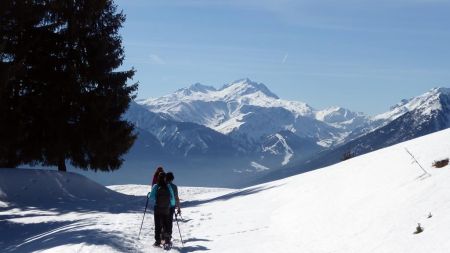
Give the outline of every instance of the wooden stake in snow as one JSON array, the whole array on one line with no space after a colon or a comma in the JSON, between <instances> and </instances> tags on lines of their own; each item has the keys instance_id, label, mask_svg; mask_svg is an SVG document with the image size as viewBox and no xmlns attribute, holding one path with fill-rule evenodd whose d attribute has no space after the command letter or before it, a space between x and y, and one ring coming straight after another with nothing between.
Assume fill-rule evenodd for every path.
<instances>
[{"instance_id":1,"label":"wooden stake in snow","mask_svg":"<svg viewBox=\"0 0 450 253\"><path fill-rule=\"evenodd\" d=\"M406 152L413 158L414 162L414 163L418 164L418 165L424 172L424 174L431 176L431 174L421 166L421 165L413 155L407 148L405 148Z\"/></svg>"}]
</instances>

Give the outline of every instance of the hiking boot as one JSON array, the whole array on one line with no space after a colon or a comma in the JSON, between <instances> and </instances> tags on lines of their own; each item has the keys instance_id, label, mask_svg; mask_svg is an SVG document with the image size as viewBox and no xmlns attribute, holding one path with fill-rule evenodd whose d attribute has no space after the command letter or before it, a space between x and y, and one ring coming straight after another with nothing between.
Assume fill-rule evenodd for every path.
<instances>
[{"instance_id":1,"label":"hiking boot","mask_svg":"<svg viewBox=\"0 0 450 253\"><path fill-rule=\"evenodd\" d=\"M172 244L169 239L168 241L164 243L163 247L165 250L169 250L172 248Z\"/></svg>"},{"instance_id":2,"label":"hiking boot","mask_svg":"<svg viewBox=\"0 0 450 253\"><path fill-rule=\"evenodd\" d=\"M152 245L155 247L161 247L161 242L159 241L154 241L156 242Z\"/></svg>"}]
</instances>

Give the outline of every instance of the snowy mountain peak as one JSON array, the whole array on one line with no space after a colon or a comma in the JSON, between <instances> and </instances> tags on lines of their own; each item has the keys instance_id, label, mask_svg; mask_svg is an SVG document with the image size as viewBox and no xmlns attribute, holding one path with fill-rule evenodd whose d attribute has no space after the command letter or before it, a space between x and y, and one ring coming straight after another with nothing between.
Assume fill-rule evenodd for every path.
<instances>
[{"instance_id":1,"label":"snowy mountain peak","mask_svg":"<svg viewBox=\"0 0 450 253\"><path fill-rule=\"evenodd\" d=\"M450 88L442 87L436 87L438 88L434 88L429 92L431 93L440 94L448 96L450 96Z\"/></svg>"},{"instance_id":2,"label":"snowy mountain peak","mask_svg":"<svg viewBox=\"0 0 450 253\"><path fill-rule=\"evenodd\" d=\"M188 96L192 96L197 93L203 93L205 94L212 91L216 91L216 89L214 87L205 85L199 83L195 83L186 88L182 88L176 91L174 94L176 97L181 98Z\"/></svg>"},{"instance_id":3,"label":"snowy mountain peak","mask_svg":"<svg viewBox=\"0 0 450 253\"><path fill-rule=\"evenodd\" d=\"M433 100L437 100L441 94L446 96L450 95L450 88L440 87L436 87L438 88L433 88L427 92L417 97L413 98L408 101L408 103L415 102L417 105L418 103L419 102L423 102Z\"/></svg>"},{"instance_id":4,"label":"snowy mountain peak","mask_svg":"<svg viewBox=\"0 0 450 253\"><path fill-rule=\"evenodd\" d=\"M450 96L450 88L439 87L441 88L434 88L427 92L419 96L409 99L404 99L396 105L392 107L390 111L383 113L374 117L374 120L386 120L391 121L403 115L408 112L415 111L415 110L419 111L424 115L430 114L433 111L438 111L442 110L442 105L441 96Z\"/></svg>"},{"instance_id":5,"label":"snowy mountain peak","mask_svg":"<svg viewBox=\"0 0 450 253\"><path fill-rule=\"evenodd\" d=\"M343 117L345 118L348 114L352 113L350 111L344 108L336 106L333 106L317 112L316 115L316 119L321 120L319 121L324 121L328 122L328 119L333 118L334 118L337 116Z\"/></svg>"},{"instance_id":6,"label":"snowy mountain peak","mask_svg":"<svg viewBox=\"0 0 450 253\"><path fill-rule=\"evenodd\" d=\"M215 88L211 86L204 85L200 83L197 83L193 84L186 89L188 89L195 92L201 92L205 93L209 91L216 91L216 88Z\"/></svg>"},{"instance_id":7,"label":"snowy mountain peak","mask_svg":"<svg viewBox=\"0 0 450 253\"><path fill-rule=\"evenodd\" d=\"M223 86L220 90L221 91L225 93L230 97L243 96L260 92L265 95L271 98L278 99L279 99L279 97L268 89L264 84L255 82L251 80L248 78L244 78Z\"/></svg>"},{"instance_id":8,"label":"snowy mountain peak","mask_svg":"<svg viewBox=\"0 0 450 253\"><path fill-rule=\"evenodd\" d=\"M390 110L394 110L399 107L401 107L408 103L411 99L402 99L400 102L395 105L390 107Z\"/></svg>"},{"instance_id":9,"label":"snowy mountain peak","mask_svg":"<svg viewBox=\"0 0 450 253\"><path fill-rule=\"evenodd\" d=\"M450 88L442 87L437 87L433 88L427 92L420 96L418 96L427 99L432 99L436 98L437 95L446 95L446 96L450 95Z\"/></svg>"},{"instance_id":10,"label":"snowy mountain peak","mask_svg":"<svg viewBox=\"0 0 450 253\"><path fill-rule=\"evenodd\" d=\"M342 127L346 128L351 127L349 128L357 127L368 119L363 113L350 111L351 110L341 107L333 106L320 111L317 111L315 117L317 120L325 122L332 124L337 127Z\"/></svg>"}]
</instances>

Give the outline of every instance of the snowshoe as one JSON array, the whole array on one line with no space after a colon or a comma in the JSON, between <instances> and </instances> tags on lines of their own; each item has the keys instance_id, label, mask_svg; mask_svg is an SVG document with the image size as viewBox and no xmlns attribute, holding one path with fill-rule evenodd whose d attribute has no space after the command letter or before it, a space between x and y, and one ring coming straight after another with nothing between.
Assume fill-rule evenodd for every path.
<instances>
[{"instance_id":1,"label":"snowshoe","mask_svg":"<svg viewBox=\"0 0 450 253\"><path fill-rule=\"evenodd\" d=\"M163 249L168 251L169 250L172 248L172 243L170 242L166 243L163 244Z\"/></svg>"}]
</instances>

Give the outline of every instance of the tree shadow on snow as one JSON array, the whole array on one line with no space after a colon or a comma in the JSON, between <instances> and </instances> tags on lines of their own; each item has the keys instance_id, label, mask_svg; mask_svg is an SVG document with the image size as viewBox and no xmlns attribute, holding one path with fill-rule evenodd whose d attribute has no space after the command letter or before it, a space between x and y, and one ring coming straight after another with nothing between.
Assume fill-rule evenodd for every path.
<instances>
[{"instance_id":1,"label":"tree shadow on snow","mask_svg":"<svg viewBox=\"0 0 450 253\"><path fill-rule=\"evenodd\" d=\"M249 188L242 190L240 190L227 194L217 197L209 199L188 201L182 202L182 206L185 207L192 207L212 202L219 201L224 201L232 199L237 197L241 197L253 194L267 190L281 186L282 185L277 185L275 186L261 186Z\"/></svg>"},{"instance_id":2,"label":"tree shadow on snow","mask_svg":"<svg viewBox=\"0 0 450 253\"><path fill-rule=\"evenodd\" d=\"M3 252L28 252L44 250L69 244L103 245L107 245L119 251L125 252L130 250L131 242L124 241L124 238L120 236L120 232L107 232L97 229L87 228L90 222L79 220L74 221L54 222L50 222L26 224L17 223L6 221L0 221L0 234L2 234L2 242L0 245Z\"/></svg>"},{"instance_id":3,"label":"tree shadow on snow","mask_svg":"<svg viewBox=\"0 0 450 253\"><path fill-rule=\"evenodd\" d=\"M85 214L88 213L108 213L112 214L127 213L133 213L140 214L144 212L146 200L146 196L127 196L114 201L88 201L76 200L78 201L65 200L58 203L46 203L26 207L22 204L12 204L7 208L12 211L4 210L0 215L0 252L29 252L50 249L59 246L71 244L100 245L106 245L122 252L136 251L132 240L127 238L122 231L106 231L99 228L92 228L92 224L96 223L90 218L58 221L51 221L52 217L58 217L65 214L76 212ZM13 219L34 219L39 222L29 222L23 223L19 221L13 221ZM146 214L152 213L149 207ZM19 209L14 211L15 207Z\"/></svg>"},{"instance_id":4,"label":"tree shadow on snow","mask_svg":"<svg viewBox=\"0 0 450 253\"><path fill-rule=\"evenodd\" d=\"M9 207L2 211L5 211L17 208L24 210L43 210L61 214L73 212L91 213L95 213L97 212L114 214L125 213L139 213L144 211L147 196L134 196L121 194L117 198L101 200L88 200L72 199L68 198L57 202L45 202L41 203L37 202L25 203L10 203ZM0 214L0 219L3 217Z\"/></svg>"},{"instance_id":5,"label":"tree shadow on snow","mask_svg":"<svg viewBox=\"0 0 450 253\"><path fill-rule=\"evenodd\" d=\"M89 219L75 219L67 221L49 221L48 216L58 217L62 215L75 212L82 213L104 213L115 214L128 213L143 214L146 202L146 196L135 196L119 194L112 199L99 200L61 199L55 202L14 203L9 203L8 208L2 208L2 214L0 214L0 236L1 234L0 246L1 252L29 252L50 249L60 246L73 244L98 245L107 245L118 251L123 252L137 251L134 247L133 238L129 238L121 231L106 231L99 228L93 228L92 226L95 222ZM207 203L218 201L224 201L239 197L250 195L279 186L260 186L237 191L217 197L205 200L187 201L182 203L182 207L191 207ZM177 249L182 253L211 250L206 247L201 245L193 245ZM38 220L42 217L43 222L25 223L13 221L11 219L34 219ZM191 238L185 242L206 242L210 240L205 239ZM150 205L147 209L147 214L152 213ZM20 211L11 211L16 208Z\"/></svg>"}]
</instances>

